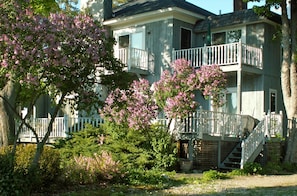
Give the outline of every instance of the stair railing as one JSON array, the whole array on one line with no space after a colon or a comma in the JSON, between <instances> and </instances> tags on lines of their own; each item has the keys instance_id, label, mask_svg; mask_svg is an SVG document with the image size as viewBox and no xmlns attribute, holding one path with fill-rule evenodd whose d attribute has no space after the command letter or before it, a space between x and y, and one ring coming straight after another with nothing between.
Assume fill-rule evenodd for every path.
<instances>
[{"instance_id":1,"label":"stair railing","mask_svg":"<svg viewBox=\"0 0 297 196\"><path fill-rule=\"evenodd\" d=\"M264 115L264 118L258 124L248 137L242 141L242 153L241 164L241 168L243 168L244 164L250 161L254 161L255 155L255 151L262 149L262 148L266 141L268 139L272 136L283 135L283 128L282 130L283 123L282 125L283 119L282 121L283 115L281 111L279 114L271 113L270 112L266 115Z\"/></svg>"},{"instance_id":2,"label":"stair railing","mask_svg":"<svg viewBox=\"0 0 297 196\"><path fill-rule=\"evenodd\" d=\"M242 152L241 165L241 169L243 169L244 164L247 163L253 154L259 147L265 143L265 138L263 128L264 130L265 121L265 117L264 120L260 121L256 127L246 139L242 141Z\"/></svg>"}]
</instances>

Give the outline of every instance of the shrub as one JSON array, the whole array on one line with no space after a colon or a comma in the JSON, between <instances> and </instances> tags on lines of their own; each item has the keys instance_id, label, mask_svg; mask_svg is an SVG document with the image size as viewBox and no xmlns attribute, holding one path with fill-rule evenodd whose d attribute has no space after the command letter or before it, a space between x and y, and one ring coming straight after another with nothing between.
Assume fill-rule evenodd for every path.
<instances>
[{"instance_id":1,"label":"shrub","mask_svg":"<svg viewBox=\"0 0 297 196\"><path fill-rule=\"evenodd\" d=\"M137 168L133 169L130 169L125 175L125 183L136 186L153 186L166 187L166 184L172 183L175 181L170 177L175 173L171 172L172 173L162 171L157 169L145 170Z\"/></svg>"},{"instance_id":2,"label":"shrub","mask_svg":"<svg viewBox=\"0 0 297 196\"><path fill-rule=\"evenodd\" d=\"M177 161L176 154L176 146L172 139L170 134L165 131L161 126L153 126L148 130L135 130L123 127L118 126L110 123L106 123L101 127L106 136L105 142L102 148L112 153L113 157L124 165L125 168L130 169L136 168L149 169L154 168L163 170L167 170L173 168Z\"/></svg>"},{"instance_id":3,"label":"shrub","mask_svg":"<svg viewBox=\"0 0 297 196\"><path fill-rule=\"evenodd\" d=\"M172 169L176 166L177 162L177 151L176 144L173 140L172 136L161 127L157 125L158 126L153 126L152 131L151 130L152 135L150 141L152 149L153 165L154 168L159 169L163 169L168 170Z\"/></svg>"},{"instance_id":4,"label":"shrub","mask_svg":"<svg viewBox=\"0 0 297 196\"><path fill-rule=\"evenodd\" d=\"M113 160L110 154L103 151L101 155L94 154L94 157L88 157L80 155L81 156L75 156L69 164L65 168L65 179L67 183L74 184L88 184L98 182L103 180L114 181L118 179L121 175L121 171L119 163Z\"/></svg>"},{"instance_id":5,"label":"shrub","mask_svg":"<svg viewBox=\"0 0 297 196\"><path fill-rule=\"evenodd\" d=\"M251 163L246 163L243 168L244 172L247 174L253 174L251 175L258 174L262 174L263 170L263 169L259 163L253 162L249 162Z\"/></svg>"},{"instance_id":6,"label":"shrub","mask_svg":"<svg viewBox=\"0 0 297 196\"><path fill-rule=\"evenodd\" d=\"M30 187L37 188L43 188L50 185L60 174L60 157L58 152L54 149L52 147L44 146L44 150L42 154L39 162L39 166L38 170L33 173L29 173L30 166L34 157L36 149L36 145L30 144L26 145L18 145L16 148L15 156L10 159L11 169L6 175L12 175L19 178L15 180L21 180L23 181L22 185L22 189L30 189ZM3 147L0 153L3 156L11 156L12 146Z\"/></svg>"},{"instance_id":7,"label":"shrub","mask_svg":"<svg viewBox=\"0 0 297 196\"><path fill-rule=\"evenodd\" d=\"M234 169L236 170L232 170L232 171L227 173L227 175L231 177L234 176L241 176L246 175L246 174L243 169Z\"/></svg>"},{"instance_id":8,"label":"shrub","mask_svg":"<svg viewBox=\"0 0 297 196\"><path fill-rule=\"evenodd\" d=\"M226 179L228 178L227 174L219 172L215 170L211 170L203 172L202 180L205 181L210 181L220 179Z\"/></svg>"},{"instance_id":9,"label":"shrub","mask_svg":"<svg viewBox=\"0 0 297 196\"><path fill-rule=\"evenodd\" d=\"M21 195L26 194L22 191L24 190L22 186L23 186L24 182L22 178L15 172L14 173L13 162L12 164L13 159L12 155L9 153L4 153L2 147L2 150L0 149L2 152L0 152L0 195L7 196Z\"/></svg>"},{"instance_id":10,"label":"shrub","mask_svg":"<svg viewBox=\"0 0 297 196\"><path fill-rule=\"evenodd\" d=\"M89 124L85 124L85 128L82 130L78 132L72 133L70 138L65 139L61 140L58 140L54 145L59 151L62 159L67 162L67 160L71 160L74 156L78 156L82 155L87 156L91 156L95 153L98 153L99 149L99 139L101 134L99 128L96 128Z\"/></svg>"},{"instance_id":11,"label":"shrub","mask_svg":"<svg viewBox=\"0 0 297 196\"><path fill-rule=\"evenodd\" d=\"M284 171L289 172L295 172L293 173L297 172L297 164L295 163L288 163L286 162L281 165L281 166Z\"/></svg>"}]
</instances>

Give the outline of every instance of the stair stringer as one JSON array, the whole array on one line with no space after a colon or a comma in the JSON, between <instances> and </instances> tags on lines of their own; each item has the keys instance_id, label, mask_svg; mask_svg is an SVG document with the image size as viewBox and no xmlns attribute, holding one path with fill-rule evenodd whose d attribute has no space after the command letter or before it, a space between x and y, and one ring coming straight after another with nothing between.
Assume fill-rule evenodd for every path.
<instances>
[{"instance_id":1,"label":"stair stringer","mask_svg":"<svg viewBox=\"0 0 297 196\"><path fill-rule=\"evenodd\" d=\"M241 158L242 149L241 148L241 142L239 142L233 149L225 159L219 166L220 169L232 170L233 169L238 169L240 168Z\"/></svg>"},{"instance_id":2,"label":"stair stringer","mask_svg":"<svg viewBox=\"0 0 297 196\"><path fill-rule=\"evenodd\" d=\"M253 162L263 149L263 145L265 144L265 140L264 129L265 121L263 120L261 121L260 121L256 127L246 139L242 140L241 146L242 148L242 154L240 168L242 169L245 163L246 164L248 162Z\"/></svg>"}]
</instances>

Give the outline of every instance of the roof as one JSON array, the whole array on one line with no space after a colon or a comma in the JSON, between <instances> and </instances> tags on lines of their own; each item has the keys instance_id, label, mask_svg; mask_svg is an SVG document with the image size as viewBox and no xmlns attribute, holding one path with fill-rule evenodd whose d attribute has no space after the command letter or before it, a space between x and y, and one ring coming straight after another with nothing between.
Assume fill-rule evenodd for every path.
<instances>
[{"instance_id":1,"label":"roof","mask_svg":"<svg viewBox=\"0 0 297 196\"><path fill-rule=\"evenodd\" d=\"M163 9L174 7L180 8L191 12L205 16L209 16L214 15L214 14L197 6L185 1L186 0L136 0L129 2L119 7L114 10L114 18L122 17L126 17L144 13L158 10Z\"/></svg>"},{"instance_id":2,"label":"roof","mask_svg":"<svg viewBox=\"0 0 297 196\"><path fill-rule=\"evenodd\" d=\"M242 10L231 13L220 15L215 15L209 16L206 20L200 21L195 25L194 30L196 32L200 32L207 31L210 25L211 29L216 28L230 26L240 24L244 24L262 21L265 20L269 20L276 23L281 24L281 19L279 15L272 12L270 17L267 17L256 14L252 9L245 9L247 10Z\"/></svg>"}]
</instances>

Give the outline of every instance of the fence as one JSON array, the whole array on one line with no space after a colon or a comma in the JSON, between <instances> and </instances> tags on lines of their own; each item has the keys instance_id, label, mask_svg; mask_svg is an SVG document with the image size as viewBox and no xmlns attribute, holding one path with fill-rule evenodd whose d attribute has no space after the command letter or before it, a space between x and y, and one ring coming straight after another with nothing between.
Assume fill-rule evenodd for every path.
<instances>
[{"instance_id":1,"label":"fence","mask_svg":"<svg viewBox=\"0 0 297 196\"><path fill-rule=\"evenodd\" d=\"M98 127L104 121L100 118L91 118L83 117L73 118L66 116L62 117L56 117L54 122L52 131L50 135L50 138L56 139L57 138L63 138L68 137L70 133L76 132L83 129L86 123L90 124L96 127ZM43 138L45 135L48 129L49 124L51 119L49 118L35 118L33 119L29 119L29 123L36 132L38 136L38 138ZM24 124L20 129L19 137L21 141L33 141L35 140L35 136L31 130L27 127ZM17 129L18 129L20 124L18 121L16 124Z\"/></svg>"}]
</instances>

